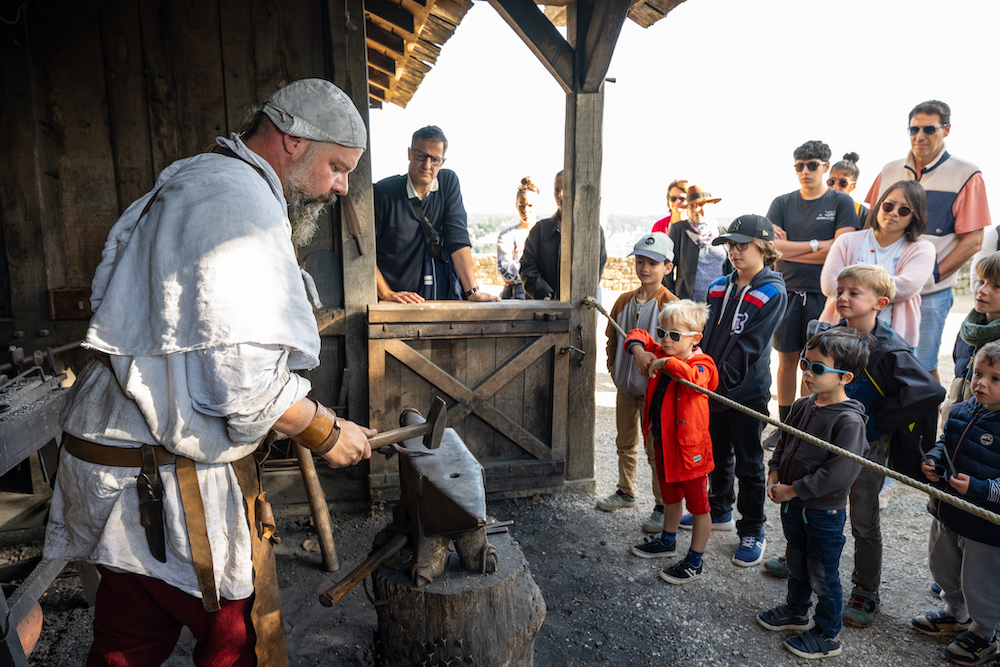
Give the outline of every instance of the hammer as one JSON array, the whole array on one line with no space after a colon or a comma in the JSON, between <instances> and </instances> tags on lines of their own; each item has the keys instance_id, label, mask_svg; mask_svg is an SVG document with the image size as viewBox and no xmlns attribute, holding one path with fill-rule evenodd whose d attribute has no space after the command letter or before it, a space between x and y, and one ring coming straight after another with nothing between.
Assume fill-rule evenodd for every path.
<instances>
[{"instance_id":1,"label":"hammer","mask_svg":"<svg viewBox=\"0 0 1000 667\"><path fill-rule=\"evenodd\" d=\"M440 444L446 424L444 410L446 403L439 395L433 403L426 421L422 423L403 427L380 433L368 440L372 451L377 451L388 458L397 453L409 456L431 456L433 452L420 450L408 449L396 444L416 437L423 436L423 447L427 450L436 449ZM419 412L410 407L407 411Z\"/></svg>"}]
</instances>

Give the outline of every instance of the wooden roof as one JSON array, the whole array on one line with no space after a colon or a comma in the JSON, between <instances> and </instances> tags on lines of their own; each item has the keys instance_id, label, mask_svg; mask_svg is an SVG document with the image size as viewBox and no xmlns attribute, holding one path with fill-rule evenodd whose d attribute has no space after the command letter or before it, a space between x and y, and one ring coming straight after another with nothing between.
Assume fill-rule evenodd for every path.
<instances>
[{"instance_id":1,"label":"wooden roof","mask_svg":"<svg viewBox=\"0 0 1000 667\"><path fill-rule=\"evenodd\" d=\"M365 23L368 52L370 104L378 108L384 103L392 103L405 108L425 76L436 62L443 45L453 34L472 5L472 0L365 0ZM684 0L635 0L628 17L646 29L661 19ZM535 0L536 4L545 5L545 14L557 26L565 25L565 6L571 0Z\"/></svg>"}]
</instances>

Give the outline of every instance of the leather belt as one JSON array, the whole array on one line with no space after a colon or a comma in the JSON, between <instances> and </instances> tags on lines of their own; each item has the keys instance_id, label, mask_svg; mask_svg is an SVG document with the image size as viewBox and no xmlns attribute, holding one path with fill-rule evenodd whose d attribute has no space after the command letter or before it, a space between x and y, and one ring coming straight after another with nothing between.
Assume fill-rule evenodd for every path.
<instances>
[{"instance_id":1,"label":"leather belt","mask_svg":"<svg viewBox=\"0 0 1000 667\"><path fill-rule=\"evenodd\" d=\"M63 445L67 452L76 457L87 462L100 465L120 467L133 467L138 468L142 466L141 448L126 448L107 446L83 440L67 433L64 438ZM162 446L152 446L157 466L175 464L177 456Z\"/></svg>"}]
</instances>

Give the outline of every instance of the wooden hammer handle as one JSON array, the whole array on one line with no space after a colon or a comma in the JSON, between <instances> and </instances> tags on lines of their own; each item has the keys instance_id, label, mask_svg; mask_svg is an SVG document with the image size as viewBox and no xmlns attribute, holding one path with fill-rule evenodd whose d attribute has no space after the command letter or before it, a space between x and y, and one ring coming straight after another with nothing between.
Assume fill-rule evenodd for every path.
<instances>
[{"instance_id":1,"label":"wooden hammer handle","mask_svg":"<svg viewBox=\"0 0 1000 667\"><path fill-rule=\"evenodd\" d=\"M348 576L320 595L319 600L323 606L330 607L337 603L352 589L366 578L385 560L401 549L407 543L407 535L398 535L373 553L353 570Z\"/></svg>"},{"instance_id":2,"label":"wooden hammer handle","mask_svg":"<svg viewBox=\"0 0 1000 667\"><path fill-rule=\"evenodd\" d=\"M425 422L419 424L402 427L380 433L375 436L368 439L372 451L380 447L397 443L416 437L424 435L432 431L433 423L429 422Z\"/></svg>"}]
</instances>

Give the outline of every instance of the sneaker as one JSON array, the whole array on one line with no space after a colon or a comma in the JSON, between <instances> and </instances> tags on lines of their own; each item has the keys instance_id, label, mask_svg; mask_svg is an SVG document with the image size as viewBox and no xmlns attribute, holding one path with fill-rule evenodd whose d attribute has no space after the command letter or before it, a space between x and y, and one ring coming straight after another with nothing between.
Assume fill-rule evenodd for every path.
<instances>
[{"instance_id":1,"label":"sneaker","mask_svg":"<svg viewBox=\"0 0 1000 667\"><path fill-rule=\"evenodd\" d=\"M836 656L841 653L841 644L838 640L824 637L817 629L813 628L784 641L783 646L792 653L800 657L808 659L817 659Z\"/></svg>"},{"instance_id":2,"label":"sneaker","mask_svg":"<svg viewBox=\"0 0 1000 667\"><path fill-rule=\"evenodd\" d=\"M939 584L932 581L929 587L930 592L934 595L938 597L942 595L943 591Z\"/></svg>"},{"instance_id":3,"label":"sneaker","mask_svg":"<svg viewBox=\"0 0 1000 667\"><path fill-rule=\"evenodd\" d=\"M735 521L732 517L732 510L730 510L720 519L712 519L712 530L731 531L735 529ZM680 528L689 530L693 530L693 515L689 513L685 513L680 520Z\"/></svg>"},{"instance_id":4,"label":"sneaker","mask_svg":"<svg viewBox=\"0 0 1000 667\"><path fill-rule=\"evenodd\" d=\"M687 583L700 578L703 573L703 564L695 567L684 559L660 572L660 578L669 583L678 585Z\"/></svg>"},{"instance_id":5,"label":"sneaker","mask_svg":"<svg viewBox=\"0 0 1000 667\"><path fill-rule=\"evenodd\" d=\"M660 533L663 529L664 516L663 512L654 509L648 518L643 523L641 527L644 533L656 534Z\"/></svg>"},{"instance_id":6,"label":"sneaker","mask_svg":"<svg viewBox=\"0 0 1000 667\"><path fill-rule=\"evenodd\" d=\"M766 547L766 540L763 532L757 536L748 536L741 538L741 542L734 555L732 560L734 564L743 567L750 567L758 564L764 559L764 551Z\"/></svg>"},{"instance_id":7,"label":"sneaker","mask_svg":"<svg viewBox=\"0 0 1000 667\"><path fill-rule=\"evenodd\" d=\"M998 645L995 636L988 640L971 631L967 630L961 634L943 650L944 654L949 660L962 665L979 665L996 657L998 653Z\"/></svg>"},{"instance_id":8,"label":"sneaker","mask_svg":"<svg viewBox=\"0 0 1000 667\"><path fill-rule=\"evenodd\" d=\"M970 628L971 620L960 621L954 618L943 609L918 616L911 619L911 626L923 634L933 636L949 636L956 637Z\"/></svg>"},{"instance_id":9,"label":"sneaker","mask_svg":"<svg viewBox=\"0 0 1000 667\"><path fill-rule=\"evenodd\" d=\"M606 498L601 499L596 502L596 507L602 511L611 512L620 509L635 506L636 502L634 497L624 493L620 490L618 490Z\"/></svg>"},{"instance_id":10,"label":"sneaker","mask_svg":"<svg viewBox=\"0 0 1000 667\"><path fill-rule=\"evenodd\" d=\"M856 627L866 627L870 626L876 613L880 607L880 598L877 593L854 587L849 601L843 610L843 622Z\"/></svg>"},{"instance_id":11,"label":"sneaker","mask_svg":"<svg viewBox=\"0 0 1000 667\"><path fill-rule=\"evenodd\" d=\"M889 503L891 492L891 487L883 487L878 495L878 499L879 509L883 510L887 509Z\"/></svg>"},{"instance_id":12,"label":"sneaker","mask_svg":"<svg viewBox=\"0 0 1000 667\"><path fill-rule=\"evenodd\" d=\"M779 557L767 560L764 562L763 567L767 573L779 578L786 579L789 577L789 571L787 565L785 556L779 556Z\"/></svg>"},{"instance_id":13,"label":"sneaker","mask_svg":"<svg viewBox=\"0 0 1000 667\"><path fill-rule=\"evenodd\" d=\"M799 631L803 631L807 630L813 626L813 621L805 614L794 614L786 603L772 609L764 611L757 615L757 620L760 625L768 630L777 631L792 630Z\"/></svg>"},{"instance_id":14,"label":"sneaker","mask_svg":"<svg viewBox=\"0 0 1000 667\"><path fill-rule=\"evenodd\" d=\"M776 446L781 430L776 427L769 426L766 428L770 429L770 433L761 440L762 447L768 450L773 450Z\"/></svg>"},{"instance_id":15,"label":"sneaker","mask_svg":"<svg viewBox=\"0 0 1000 667\"><path fill-rule=\"evenodd\" d=\"M665 557L669 556L675 553L677 545L673 542L668 545L664 544L659 536L646 538L642 544L636 545L631 547L631 552L635 555L642 558L651 559Z\"/></svg>"}]
</instances>

